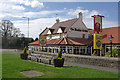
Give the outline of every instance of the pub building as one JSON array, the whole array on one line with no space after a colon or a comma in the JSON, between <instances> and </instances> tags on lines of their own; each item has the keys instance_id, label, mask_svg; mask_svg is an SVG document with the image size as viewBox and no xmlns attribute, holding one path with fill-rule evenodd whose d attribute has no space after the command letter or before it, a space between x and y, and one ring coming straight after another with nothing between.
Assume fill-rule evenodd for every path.
<instances>
[{"instance_id":1,"label":"pub building","mask_svg":"<svg viewBox=\"0 0 120 80\"><path fill-rule=\"evenodd\" d=\"M59 18L55 20L57 21L56 22L51 28L47 28L41 32L39 36L46 36L46 45L45 47L44 45L42 49L42 46L39 46L39 40L31 43L29 43L29 49L30 47L32 51L41 51L43 49L43 51L53 53L57 53L59 50L60 49L66 53L69 52L71 54L78 54L91 55L93 52L93 38L92 36L94 32L94 30L90 29L87 28L82 19L82 14L81 12L77 15L78 17L77 18L68 20L66 21L60 22ZM112 29L113 28L116 32L113 33L115 34L111 34L117 38L116 39L116 41L114 38L113 41L113 46L114 44L116 48L117 47L120 48L120 41L118 41L118 36L116 37L117 33L120 28L120 27L112 27L112 28L104 29L103 30L101 34L104 36L102 43L103 41L103 47L99 54L100 54L104 55L106 51L106 48L110 49L109 48L110 42L108 38L111 33L108 33L112 31ZM108 30L108 32L105 31ZM114 43L115 40L115 44Z\"/></svg>"}]
</instances>

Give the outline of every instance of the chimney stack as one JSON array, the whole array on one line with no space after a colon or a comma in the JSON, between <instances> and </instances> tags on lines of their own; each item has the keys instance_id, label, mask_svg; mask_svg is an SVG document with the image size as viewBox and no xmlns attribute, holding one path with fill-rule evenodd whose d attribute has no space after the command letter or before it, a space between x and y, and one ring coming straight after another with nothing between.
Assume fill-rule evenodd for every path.
<instances>
[{"instance_id":1,"label":"chimney stack","mask_svg":"<svg viewBox=\"0 0 120 80\"><path fill-rule=\"evenodd\" d=\"M59 23L60 21L58 17L56 20L56 23Z\"/></svg>"},{"instance_id":2,"label":"chimney stack","mask_svg":"<svg viewBox=\"0 0 120 80\"><path fill-rule=\"evenodd\" d=\"M80 12L79 14L78 12L77 18L80 18L82 21L82 12Z\"/></svg>"}]
</instances>

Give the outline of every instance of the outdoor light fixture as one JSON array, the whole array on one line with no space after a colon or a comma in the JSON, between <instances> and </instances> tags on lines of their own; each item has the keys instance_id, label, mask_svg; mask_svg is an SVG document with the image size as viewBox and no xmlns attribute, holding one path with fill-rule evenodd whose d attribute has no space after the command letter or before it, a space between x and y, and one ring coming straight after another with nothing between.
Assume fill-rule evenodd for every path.
<instances>
[{"instance_id":1,"label":"outdoor light fixture","mask_svg":"<svg viewBox=\"0 0 120 80\"><path fill-rule=\"evenodd\" d=\"M111 49L110 47L111 53L111 58L112 56L112 39L114 38L111 34L109 38L110 39Z\"/></svg>"}]
</instances>

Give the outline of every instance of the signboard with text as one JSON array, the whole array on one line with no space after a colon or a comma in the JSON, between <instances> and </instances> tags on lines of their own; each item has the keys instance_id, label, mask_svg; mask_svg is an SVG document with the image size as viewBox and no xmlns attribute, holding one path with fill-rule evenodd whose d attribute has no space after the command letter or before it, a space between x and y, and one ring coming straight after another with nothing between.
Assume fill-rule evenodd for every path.
<instances>
[{"instance_id":1,"label":"signboard with text","mask_svg":"<svg viewBox=\"0 0 120 80\"><path fill-rule=\"evenodd\" d=\"M46 46L46 36L40 35L39 38L39 46Z\"/></svg>"},{"instance_id":2,"label":"signboard with text","mask_svg":"<svg viewBox=\"0 0 120 80\"><path fill-rule=\"evenodd\" d=\"M94 41L93 46L94 44L94 49L102 49L102 35L100 34L94 34Z\"/></svg>"}]
</instances>

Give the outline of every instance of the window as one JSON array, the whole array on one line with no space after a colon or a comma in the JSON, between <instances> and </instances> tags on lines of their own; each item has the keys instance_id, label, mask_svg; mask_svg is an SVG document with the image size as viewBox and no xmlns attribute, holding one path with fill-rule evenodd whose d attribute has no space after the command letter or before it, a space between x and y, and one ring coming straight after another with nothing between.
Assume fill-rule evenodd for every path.
<instances>
[{"instance_id":1,"label":"window","mask_svg":"<svg viewBox=\"0 0 120 80\"><path fill-rule=\"evenodd\" d=\"M52 39L52 35L50 35L49 39Z\"/></svg>"},{"instance_id":2,"label":"window","mask_svg":"<svg viewBox=\"0 0 120 80\"><path fill-rule=\"evenodd\" d=\"M63 52L63 49L65 53L66 51L66 47L64 46L62 46L60 47Z\"/></svg>"},{"instance_id":3,"label":"window","mask_svg":"<svg viewBox=\"0 0 120 80\"><path fill-rule=\"evenodd\" d=\"M88 38L91 38L91 34L88 34Z\"/></svg>"},{"instance_id":4,"label":"window","mask_svg":"<svg viewBox=\"0 0 120 80\"><path fill-rule=\"evenodd\" d=\"M67 46L67 51L65 52L70 52L68 53L72 54L72 47L71 46Z\"/></svg>"},{"instance_id":5,"label":"window","mask_svg":"<svg viewBox=\"0 0 120 80\"><path fill-rule=\"evenodd\" d=\"M74 54L79 54L80 53L80 49L77 45L75 48L74 46Z\"/></svg>"},{"instance_id":6,"label":"window","mask_svg":"<svg viewBox=\"0 0 120 80\"><path fill-rule=\"evenodd\" d=\"M62 34L60 34L60 38L62 38Z\"/></svg>"},{"instance_id":7,"label":"window","mask_svg":"<svg viewBox=\"0 0 120 80\"><path fill-rule=\"evenodd\" d=\"M85 38L85 34L83 34L82 38Z\"/></svg>"}]
</instances>

